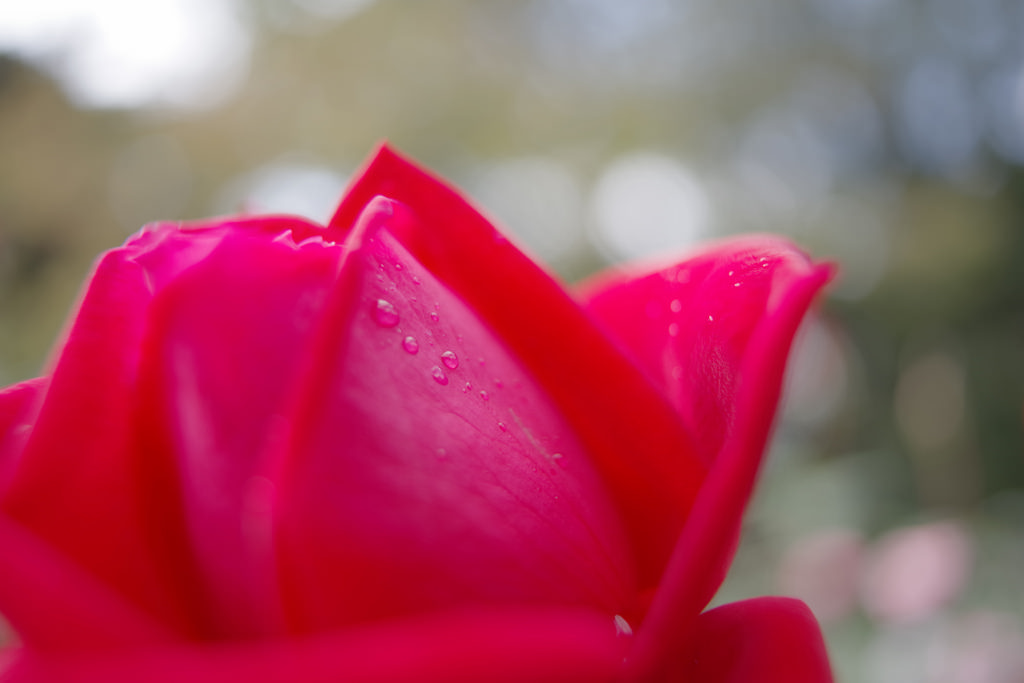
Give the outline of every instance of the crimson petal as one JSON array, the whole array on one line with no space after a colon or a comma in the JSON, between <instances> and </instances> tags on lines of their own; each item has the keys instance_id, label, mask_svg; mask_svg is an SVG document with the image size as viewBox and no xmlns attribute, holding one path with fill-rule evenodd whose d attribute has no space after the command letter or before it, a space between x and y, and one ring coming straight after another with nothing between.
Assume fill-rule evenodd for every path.
<instances>
[{"instance_id":1,"label":"crimson petal","mask_svg":"<svg viewBox=\"0 0 1024 683\"><path fill-rule=\"evenodd\" d=\"M17 456L21 453L31 431L32 424L36 418L42 398L45 393L47 382L46 378L33 378L0 390L0 492L3 490L8 479L13 473Z\"/></svg>"},{"instance_id":2,"label":"crimson petal","mask_svg":"<svg viewBox=\"0 0 1024 683\"><path fill-rule=\"evenodd\" d=\"M330 223L329 229L341 235L350 230L366 204L376 195L384 195L408 205L419 219L395 235L416 259L451 290L456 292L521 360L563 412L603 476L624 521L637 559L640 584L647 589L656 585L705 472L676 413L635 366L623 357L612 341L599 331L562 286L499 233L479 212L451 188L383 146L351 188Z\"/></svg>"},{"instance_id":3,"label":"crimson petal","mask_svg":"<svg viewBox=\"0 0 1024 683\"><path fill-rule=\"evenodd\" d=\"M226 235L239 229L261 232L279 230L280 218L268 217L246 221L223 221L187 226L171 223L154 224L100 258L52 370L38 408L19 418L32 418L27 438L14 438L13 452L3 457L11 465L0 493L0 512L146 612L179 633L197 635L195 617L191 612L193 587L183 584L191 561L169 538L168 529L179 525L158 511L161 504L175 498L174 479L159 476L138 447L136 429L138 402L139 358L147 333L147 316L150 303L166 284L207 256ZM320 229L303 222L299 227L304 235ZM46 638L50 646L59 641L58 633ZM125 632L125 642L135 642L136 634ZM3 447L13 442L9 433ZM76 647L73 639L64 644Z\"/></svg>"},{"instance_id":4,"label":"crimson petal","mask_svg":"<svg viewBox=\"0 0 1024 683\"><path fill-rule=\"evenodd\" d=\"M787 357L792 340L815 295L831 276L831 267L813 265L804 254L779 238L749 237L725 242L671 266L605 276L585 287L589 309L620 334L622 342L657 381L687 421L711 466L638 637L630 662L634 676L665 663L673 641L689 629L722 581L733 553L743 512L750 496L773 423Z\"/></svg>"},{"instance_id":5,"label":"crimson petal","mask_svg":"<svg viewBox=\"0 0 1024 683\"><path fill-rule=\"evenodd\" d=\"M628 641L617 634L609 616L588 611L545 608L454 612L331 633L315 637L238 645L143 649L117 656L93 655L59 658L36 657L31 651L18 653L3 676L4 683L181 683L335 683L476 683L480 681L499 683L607 683L613 679Z\"/></svg>"},{"instance_id":6,"label":"crimson petal","mask_svg":"<svg viewBox=\"0 0 1024 683\"><path fill-rule=\"evenodd\" d=\"M698 620L695 636L685 651L689 657L681 665L685 672L678 680L706 683L745 683L751 681L762 683L831 683L832 677L825 644L814 616L804 603L790 598L758 598L725 605L702 614Z\"/></svg>"},{"instance_id":7,"label":"crimson petal","mask_svg":"<svg viewBox=\"0 0 1024 683\"><path fill-rule=\"evenodd\" d=\"M286 409L294 380L337 267L341 249L315 236L296 242L303 224L278 220L275 227L282 231L273 241L244 229L224 236L209 255L164 288L151 304L149 330L140 369L140 449L166 469L163 477L179 481L184 522L182 545L195 553L201 597L195 600L206 637L235 637L280 634L283 629L275 581L270 533L267 468L264 458L272 447L279 414ZM162 510L178 509L178 499L161 501Z\"/></svg>"},{"instance_id":8,"label":"crimson petal","mask_svg":"<svg viewBox=\"0 0 1024 683\"><path fill-rule=\"evenodd\" d=\"M591 604L610 615L628 610L635 591L632 560L620 521L583 445L544 391L484 321L405 249L392 234L410 231L417 218L398 203L380 199L369 206L349 239L339 285L327 307L321 337L310 359L309 380L292 420L292 438L278 475L276 538L281 549L282 580L293 625L304 632L456 605L491 603Z\"/></svg>"}]
</instances>

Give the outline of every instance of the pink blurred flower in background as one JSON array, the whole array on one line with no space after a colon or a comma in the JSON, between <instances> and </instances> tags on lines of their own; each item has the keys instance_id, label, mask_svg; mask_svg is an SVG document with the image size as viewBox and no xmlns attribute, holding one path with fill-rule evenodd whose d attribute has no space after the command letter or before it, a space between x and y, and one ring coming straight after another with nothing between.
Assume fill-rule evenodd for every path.
<instances>
[{"instance_id":1,"label":"pink blurred flower in background","mask_svg":"<svg viewBox=\"0 0 1024 683\"><path fill-rule=\"evenodd\" d=\"M970 535L961 523L954 521L940 521L903 528L888 532L873 547L863 572L861 594L864 609L875 620L887 623L908 623L928 618L956 599L967 586L971 571L973 551Z\"/></svg>"},{"instance_id":2,"label":"pink blurred flower in background","mask_svg":"<svg viewBox=\"0 0 1024 683\"><path fill-rule=\"evenodd\" d=\"M719 242L682 260L606 273L570 293L493 228L457 193L384 148L351 187L328 227L289 217L237 217L199 224L152 224L100 260L48 374L0 392L0 606L21 642L7 651L6 681L702 681L818 682L831 680L824 645L814 617L799 600L763 597L702 612L724 577L773 422L789 347L804 314L831 273L779 238L751 237Z\"/></svg>"}]
</instances>

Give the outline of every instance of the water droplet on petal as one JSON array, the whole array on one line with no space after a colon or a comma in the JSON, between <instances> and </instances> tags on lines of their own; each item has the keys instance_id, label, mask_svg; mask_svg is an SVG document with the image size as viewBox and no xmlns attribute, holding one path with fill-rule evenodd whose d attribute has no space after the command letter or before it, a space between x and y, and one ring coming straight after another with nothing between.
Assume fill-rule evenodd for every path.
<instances>
[{"instance_id":1,"label":"water droplet on petal","mask_svg":"<svg viewBox=\"0 0 1024 683\"><path fill-rule=\"evenodd\" d=\"M734 287L740 287L742 283L740 282L736 282L735 284L734 282Z\"/></svg>"},{"instance_id":2,"label":"water droplet on petal","mask_svg":"<svg viewBox=\"0 0 1024 683\"><path fill-rule=\"evenodd\" d=\"M675 313L679 313L682 309L682 304L679 299L675 299L670 302L670 308L671 312Z\"/></svg>"},{"instance_id":3,"label":"water droplet on petal","mask_svg":"<svg viewBox=\"0 0 1024 683\"><path fill-rule=\"evenodd\" d=\"M399 271L403 270L403 265L400 263L396 263L394 266L395 269Z\"/></svg>"},{"instance_id":4,"label":"water droplet on petal","mask_svg":"<svg viewBox=\"0 0 1024 683\"><path fill-rule=\"evenodd\" d=\"M472 386L470 382L466 382L463 388L463 393L467 393L472 390Z\"/></svg>"},{"instance_id":5,"label":"water droplet on petal","mask_svg":"<svg viewBox=\"0 0 1024 683\"><path fill-rule=\"evenodd\" d=\"M416 354L419 349L419 345L416 339L412 336L406 336L402 342L402 346L405 351L411 354Z\"/></svg>"},{"instance_id":6,"label":"water droplet on petal","mask_svg":"<svg viewBox=\"0 0 1024 683\"><path fill-rule=\"evenodd\" d=\"M497 424L498 428L503 432L507 432L508 428L507 427L504 423L499 421Z\"/></svg>"},{"instance_id":7,"label":"water droplet on petal","mask_svg":"<svg viewBox=\"0 0 1024 683\"><path fill-rule=\"evenodd\" d=\"M616 635L620 637L628 637L633 635L633 631L630 625L622 615L614 615L614 623L616 631Z\"/></svg>"},{"instance_id":8,"label":"water droplet on petal","mask_svg":"<svg viewBox=\"0 0 1024 683\"><path fill-rule=\"evenodd\" d=\"M441 358L444 365L449 369L453 370L459 367L459 361L457 355L453 352L449 350L442 353Z\"/></svg>"},{"instance_id":9,"label":"water droplet on petal","mask_svg":"<svg viewBox=\"0 0 1024 683\"><path fill-rule=\"evenodd\" d=\"M480 395L481 399L485 401L489 400L489 395L487 391L486 390L482 390L481 392L480 390Z\"/></svg>"},{"instance_id":10,"label":"water droplet on petal","mask_svg":"<svg viewBox=\"0 0 1024 683\"><path fill-rule=\"evenodd\" d=\"M713 322L714 320L713 315L708 315L708 320L709 322Z\"/></svg>"},{"instance_id":11,"label":"water droplet on petal","mask_svg":"<svg viewBox=\"0 0 1024 683\"><path fill-rule=\"evenodd\" d=\"M494 382L495 387L500 388L504 387L502 380L495 377Z\"/></svg>"},{"instance_id":12,"label":"water droplet on petal","mask_svg":"<svg viewBox=\"0 0 1024 683\"><path fill-rule=\"evenodd\" d=\"M735 271L732 270L728 271L727 276L731 276L730 277L735 273L733 272Z\"/></svg>"},{"instance_id":13,"label":"water droplet on petal","mask_svg":"<svg viewBox=\"0 0 1024 683\"><path fill-rule=\"evenodd\" d=\"M421 284L421 283L420 279L416 276L413 276L412 279L413 283L417 285Z\"/></svg>"},{"instance_id":14,"label":"water droplet on petal","mask_svg":"<svg viewBox=\"0 0 1024 683\"><path fill-rule=\"evenodd\" d=\"M438 366L433 366L431 370L431 374L433 378L438 384L443 385L447 385L449 382L448 378L442 369Z\"/></svg>"},{"instance_id":15,"label":"water droplet on petal","mask_svg":"<svg viewBox=\"0 0 1024 683\"><path fill-rule=\"evenodd\" d=\"M434 322L438 322L439 321L439 317L438 313L432 311L429 315L430 319Z\"/></svg>"},{"instance_id":16,"label":"water droplet on petal","mask_svg":"<svg viewBox=\"0 0 1024 683\"><path fill-rule=\"evenodd\" d=\"M565 467L565 461L563 455L560 453L553 453L550 458L556 463L563 468Z\"/></svg>"},{"instance_id":17,"label":"water droplet on petal","mask_svg":"<svg viewBox=\"0 0 1024 683\"><path fill-rule=\"evenodd\" d=\"M668 327L668 332L669 336L674 337L678 336L680 331L680 327L678 323L671 323Z\"/></svg>"},{"instance_id":18,"label":"water droplet on petal","mask_svg":"<svg viewBox=\"0 0 1024 683\"><path fill-rule=\"evenodd\" d=\"M390 302L384 299L377 299L374 315L375 319L378 324L383 327L393 327L397 325L399 321L399 315L394 305Z\"/></svg>"}]
</instances>

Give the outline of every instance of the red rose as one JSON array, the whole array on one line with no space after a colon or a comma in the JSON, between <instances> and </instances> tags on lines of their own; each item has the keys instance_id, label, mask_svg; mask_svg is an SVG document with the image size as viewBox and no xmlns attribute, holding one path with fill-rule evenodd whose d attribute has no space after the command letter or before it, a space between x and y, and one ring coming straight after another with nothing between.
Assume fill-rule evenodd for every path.
<instances>
[{"instance_id":1,"label":"red rose","mask_svg":"<svg viewBox=\"0 0 1024 683\"><path fill-rule=\"evenodd\" d=\"M0 392L0 606L21 641L7 652L6 681L282 681L827 681L831 677L820 633L807 608L793 600L769 597L702 612L724 575L770 430L790 342L812 299L830 274L780 238L754 237L721 242L683 261L599 277L572 295L508 241L454 191L384 148L353 185L327 228L292 217L241 217L196 224L161 223L148 227L100 260L49 374Z\"/></svg>"}]
</instances>

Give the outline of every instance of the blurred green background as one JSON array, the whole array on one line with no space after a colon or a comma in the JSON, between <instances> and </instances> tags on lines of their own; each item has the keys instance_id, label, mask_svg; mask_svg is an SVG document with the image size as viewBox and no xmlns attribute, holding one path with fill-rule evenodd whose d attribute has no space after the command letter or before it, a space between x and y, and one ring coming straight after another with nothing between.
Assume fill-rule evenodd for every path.
<instances>
[{"instance_id":1,"label":"blurred green background","mask_svg":"<svg viewBox=\"0 0 1024 683\"><path fill-rule=\"evenodd\" d=\"M736 564L719 600L773 592L803 596L823 621L840 681L988 683L1024 680L1024 279L1024 5L1021 0L363 0L41 0L0 5L0 385L37 375L93 259L152 219L201 217L241 210L297 212L324 221L362 159L384 138L459 185L568 281L576 280L608 264L742 231L778 231L842 266L842 274L796 348L785 412Z\"/></svg>"}]
</instances>

